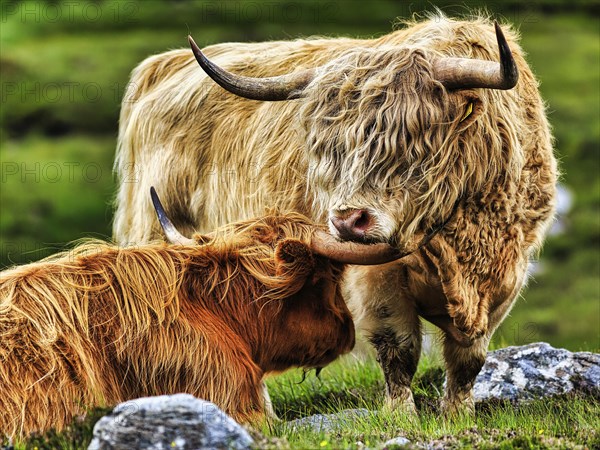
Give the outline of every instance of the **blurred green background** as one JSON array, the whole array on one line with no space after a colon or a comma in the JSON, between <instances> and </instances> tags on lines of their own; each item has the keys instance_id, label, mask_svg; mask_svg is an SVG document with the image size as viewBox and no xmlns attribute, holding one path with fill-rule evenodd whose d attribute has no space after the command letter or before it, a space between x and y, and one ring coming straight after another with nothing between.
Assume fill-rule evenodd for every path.
<instances>
[{"instance_id":1,"label":"blurred green background","mask_svg":"<svg viewBox=\"0 0 600 450\"><path fill-rule=\"evenodd\" d=\"M430 1L409 2L344 0L324 1L109 1L0 1L0 67L1 87L0 140L1 179L0 188L0 265L4 267L36 260L63 248L66 243L85 236L109 237L115 184L112 169L120 101L131 70L146 56L186 45L186 36L190 31L201 46L222 41L283 39L314 35L376 36L390 32L397 19L435 9ZM599 2L544 0L528 2L515 1L486 3L488 13L519 28L530 63L539 78L556 138L556 149L563 173L564 211L553 235L549 238L527 289L496 335L494 345L522 344L542 340L574 350L598 350L600 346L600 88ZM462 15L484 7L484 2L435 2L449 16Z\"/></svg>"}]
</instances>

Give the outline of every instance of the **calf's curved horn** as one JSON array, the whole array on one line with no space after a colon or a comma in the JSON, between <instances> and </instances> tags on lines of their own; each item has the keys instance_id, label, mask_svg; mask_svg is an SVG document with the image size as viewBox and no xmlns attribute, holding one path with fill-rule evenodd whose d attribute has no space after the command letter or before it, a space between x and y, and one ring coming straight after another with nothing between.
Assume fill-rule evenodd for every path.
<instances>
[{"instance_id":1,"label":"calf's curved horn","mask_svg":"<svg viewBox=\"0 0 600 450\"><path fill-rule=\"evenodd\" d=\"M233 74L221 68L209 60L200 49L191 36L187 36L195 57L197 61L202 68L215 82L228 91L242 97L255 100L273 101L292 100L303 96L302 90L313 80L315 73L315 69L310 69L285 75L263 78L256 78L238 75Z\"/></svg>"},{"instance_id":2,"label":"calf's curved horn","mask_svg":"<svg viewBox=\"0 0 600 450\"><path fill-rule=\"evenodd\" d=\"M451 57L439 58L433 65L434 77L449 89L489 88L505 90L513 88L517 83L519 75L517 67L505 37L498 23L494 23L500 56L500 62L475 59Z\"/></svg>"},{"instance_id":3,"label":"calf's curved horn","mask_svg":"<svg viewBox=\"0 0 600 450\"><path fill-rule=\"evenodd\" d=\"M151 197L158 219L167 239L171 244L186 245L198 245L195 241L184 236L178 231L168 217L158 196L153 186L150 190Z\"/></svg>"},{"instance_id":4,"label":"calf's curved horn","mask_svg":"<svg viewBox=\"0 0 600 450\"><path fill-rule=\"evenodd\" d=\"M313 233L311 245L314 252L320 255L342 263L362 265L375 265L382 264L399 259L408 254L401 251L385 243L369 244L364 244L348 241L340 242L327 232L321 230L317 230Z\"/></svg>"}]
</instances>

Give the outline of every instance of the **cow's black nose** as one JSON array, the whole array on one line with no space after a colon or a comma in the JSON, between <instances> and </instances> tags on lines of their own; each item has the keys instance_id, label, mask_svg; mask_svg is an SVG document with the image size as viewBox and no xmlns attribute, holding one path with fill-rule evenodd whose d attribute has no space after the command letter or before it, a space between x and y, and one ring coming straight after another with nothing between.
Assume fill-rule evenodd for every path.
<instances>
[{"instance_id":1,"label":"cow's black nose","mask_svg":"<svg viewBox=\"0 0 600 450\"><path fill-rule=\"evenodd\" d=\"M339 239L351 241L365 241L367 232L372 225L373 218L367 210L359 209L349 209L342 211L334 211L330 218L331 222L337 231Z\"/></svg>"}]
</instances>

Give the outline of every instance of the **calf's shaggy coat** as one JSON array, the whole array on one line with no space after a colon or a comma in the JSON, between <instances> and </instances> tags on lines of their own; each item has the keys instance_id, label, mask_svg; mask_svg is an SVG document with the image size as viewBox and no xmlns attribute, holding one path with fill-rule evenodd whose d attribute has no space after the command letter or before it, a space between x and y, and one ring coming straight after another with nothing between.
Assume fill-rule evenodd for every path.
<instances>
[{"instance_id":1,"label":"calf's shaggy coat","mask_svg":"<svg viewBox=\"0 0 600 450\"><path fill-rule=\"evenodd\" d=\"M138 247L122 248L103 242L91 242L43 261L7 270L0 274L0 433L11 436L65 426L72 418L94 405L110 405L142 396L186 392L212 401L241 422L263 414L263 375L296 366L320 368L354 347L354 324L337 286L342 265L312 252L309 245L315 227L298 213L284 216L272 216L227 226L210 237L195 235L196 245L174 246L155 242Z\"/></svg>"}]
</instances>

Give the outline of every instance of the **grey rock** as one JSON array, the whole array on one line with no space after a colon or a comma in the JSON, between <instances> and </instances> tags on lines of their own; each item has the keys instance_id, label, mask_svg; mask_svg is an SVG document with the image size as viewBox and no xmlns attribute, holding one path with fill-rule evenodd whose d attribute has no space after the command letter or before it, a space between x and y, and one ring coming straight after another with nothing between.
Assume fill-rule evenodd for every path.
<instances>
[{"instance_id":1,"label":"grey rock","mask_svg":"<svg viewBox=\"0 0 600 450\"><path fill-rule=\"evenodd\" d=\"M367 417L372 413L368 410L363 408L358 409L347 409L334 414L318 414L293 420L288 422L288 425L294 428L308 427L315 432L330 432L342 427L347 427L352 426L353 421L359 418Z\"/></svg>"},{"instance_id":2,"label":"grey rock","mask_svg":"<svg viewBox=\"0 0 600 450\"><path fill-rule=\"evenodd\" d=\"M571 352L567 350L554 348L548 344L543 342L520 346L515 346L489 352L484 366L477 378L474 388L474 396L476 401L484 401L494 399L499 399L515 401L524 401L574 392L591 393L595 395L600 394L600 354L585 352Z\"/></svg>"},{"instance_id":3,"label":"grey rock","mask_svg":"<svg viewBox=\"0 0 600 450\"><path fill-rule=\"evenodd\" d=\"M405 446L411 443L411 441L404 437L400 436L389 440L384 443L383 446L383 450L390 449L397 447L400 447Z\"/></svg>"},{"instance_id":4,"label":"grey rock","mask_svg":"<svg viewBox=\"0 0 600 450\"><path fill-rule=\"evenodd\" d=\"M559 183L557 187L556 219L553 223L549 231L549 235L556 235L564 233L568 227L568 215L572 209L574 193L566 186Z\"/></svg>"},{"instance_id":5,"label":"grey rock","mask_svg":"<svg viewBox=\"0 0 600 450\"><path fill-rule=\"evenodd\" d=\"M87 450L127 450L138 448L157 450L182 449L250 449L254 442L247 431L212 403L199 399L187 394L175 395L142 398L118 404L110 414L100 419L94 427L93 439Z\"/></svg>"}]
</instances>

